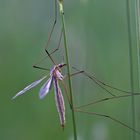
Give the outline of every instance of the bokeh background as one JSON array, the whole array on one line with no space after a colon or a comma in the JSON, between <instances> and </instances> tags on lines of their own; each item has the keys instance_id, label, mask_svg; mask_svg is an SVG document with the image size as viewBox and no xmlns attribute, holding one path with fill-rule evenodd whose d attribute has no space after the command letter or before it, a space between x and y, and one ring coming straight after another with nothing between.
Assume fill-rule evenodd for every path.
<instances>
[{"instance_id":1,"label":"bokeh background","mask_svg":"<svg viewBox=\"0 0 140 140\"><path fill-rule=\"evenodd\" d=\"M23 0L0 0L0 72L0 140L73 140L73 131L71 117L71 112L66 98L65 97L66 111L66 125L64 131L62 129L59 123L59 118L56 109L53 90L48 94L46 98L40 101L38 97L38 92L41 84L24 95L13 101L11 99L16 93L35 80L48 73L41 70L33 69L32 66L42 58L46 56L44 48L46 42L54 20L54 1L50 0ZM127 12L127 4L126 0L72 0L65 0L65 13L69 51L69 55L71 60L71 65L75 66L80 69L85 70L91 74L95 73L98 78L103 81L120 88L129 91L131 90L130 81L129 43ZM96 116L92 116L80 113L76 113L76 117L78 136L78 140L121 140L125 139L130 140L132 139L132 131L127 128L108 119ZM86 110L103 114L107 114L131 126L132 124L131 97L124 99L118 99L94 105L87 108ZM90 80L81 74L72 78L75 106L81 105L90 101L99 99L110 96ZM130 15L131 34L131 38L133 49L134 59L133 57L134 79L134 85L135 91L138 91L138 69L136 46L138 42L137 37L135 17L136 11L136 0L130 0ZM54 31L48 50L50 51L57 47L61 28L60 18L58 12L58 22ZM140 113L139 106L140 97L137 96L135 100L136 110L136 129L140 131ZM61 44L61 49L53 55L57 63L62 62L65 55ZM51 62L48 58L38 64L49 69L52 65ZM121 93L113 91L116 95ZM137 139L140 139L140 135L137 135Z\"/></svg>"}]
</instances>

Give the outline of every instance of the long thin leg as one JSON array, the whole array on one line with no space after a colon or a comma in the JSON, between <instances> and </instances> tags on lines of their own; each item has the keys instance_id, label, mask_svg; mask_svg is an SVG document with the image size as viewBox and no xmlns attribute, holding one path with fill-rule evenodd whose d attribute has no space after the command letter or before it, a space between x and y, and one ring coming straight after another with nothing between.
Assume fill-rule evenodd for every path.
<instances>
[{"instance_id":1,"label":"long thin leg","mask_svg":"<svg viewBox=\"0 0 140 140\"><path fill-rule=\"evenodd\" d=\"M63 31L61 29L61 32L59 40L58 47L55 49L54 49L50 54L46 48L45 49L45 50L48 56L51 60L53 63L53 64L57 65L56 64L55 62L51 56L52 54L59 50L61 42L62 36Z\"/></svg>"},{"instance_id":2,"label":"long thin leg","mask_svg":"<svg viewBox=\"0 0 140 140\"><path fill-rule=\"evenodd\" d=\"M62 29L61 32L58 45L57 48L55 48L50 54L46 49L45 52L46 50L48 55L40 60L35 64L33 66L34 68L38 68L44 70L49 70L45 68L43 68L37 65L39 63L43 61L48 57L50 58L54 65L55 63L52 57L50 56L59 50L61 42L62 36Z\"/></svg>"},{"instance_id":3,"label":"long thin leg","mask_svg":"<svg viewBox=\"0 0 140 140\"><path fill-rule=\"evenodd\" d=\"M67 91L67 88L64 82L62 81L61 81L63 85L65 92L64 92L66 96L70 106L71 108L71 103L70 98Z\"/></svg>"},{"instance_id":4,"label":"long thin leg","mask_svg":"<svg viewBox=\"0 0 140 140\"><path fill-rule=\"evenodd\" d=\"M49 34L49 35L45 49L46 50L49 45L50 40L54 29L57 21L57 0L54 0L55 4L54 13L54 20L52 28Z\"/></svg>"},{"instance_id":5,"label":"long thin leg","mask_svg":"<svg viewBox=\"0 0 140 140\"><path fill-rule=\"evenodd\" d=\"M58 47L56 48L51 52L50 51L50 55L51 55L57 51L59 50L61 43L62 36L63 30L61 30L61 32L59 40Z\"/></svg>"},{"instance_id":6,"label":"long thin leg","mask_svg":"<svg viewBox=\"0 0 140 140\"><path fill-rule=\"evenodd\" d=\"M75 109L75 111L83 113L90 115L94 115L107 118L125 127L135 132L140 135L140 132L133 128L124 123L119 120L115 118L105 114L101 114L93 112L89 112L84 110L79 109Z\"/></svg>"},{"instance_id":7,"label":"long thin leg","mask_svg":"<svg viewBox=\"0 0 140 140\"><path fill-rule=\"evenodd\" d=\"M109 100L117 99L122 98L128 97L132 96L131 92L130 94L124 95L116 96L105 98L95 101L91 101L90 103L86 104L76 107L74 108L81 108L89 106L95 104ZM71 74L70 76L73 76L84 73L85 71L82 70ZM134 93L135 97L136 96L140 95L140 93ZM64 77L67 78L67 75ZM107 91L108 93L108 90Z\"/></svg>"},{"instance_id":8,"label":"long thin leg","mask_svg":"<svg viewBox=\"0 0 140 140\"><path fill-rule=\"evenodd\" d=\"M53 63L53 64L57 65L56 64L52 57L51 56L52 54L59 50L61 42L63 30L61 30L61 32L59 40L58 47L55 49L54 49L50 54L46 48L45 49L45 50L48 56L51 60Z\"/></svg>"},{"instance_id":9,"label":"long thin leg","mask_svg":"<svg viewBox=\"0 0 140 140\"><path fill-rule=\"evenodd\" d=\"M47 50L48 45L49 47L49 43L51 39L52 34L56 24L57 20L57 0L54 0L55 4L54 11L54 20L53 25L49 34L49 36L45 47L45 51L46 51L48 55L47 58L49 55L49 57L54 64L55 64L54 61L48 51ZM45 57L42 59L37 63L33 65L33 68L36 68L44 70L48 70L48 69L40 67L41 66L37 66L37 64L45 59L46 57ZM58 50L59 48L60 47L56 47L58 48L51 52L51 54L52 54ZM59 42L59 44L60 44L60 43Z\"/></svg>"},{"instance_id":10,"label":"long thin leg","mask_svg":"<svg viewBox=\"0 0 140 140\"><path fill-rule=\"evenodd\" d=\"M50 58L54 65L56 65L55 61L53 59L47 49L47 48L49 45L49 43L51 39L52 34L56 24L57 20L57 0L54 0L55 4L54 13L54 18L55 16L54 21L54 22L50 33L48 39L45 49L45 51L47 54L49 58Z\"/></svg>"},{"instance_id":11,"label":"long thin leg","mask_svg":"<svg viewBox=\"0 0 140 140\"><path fill-rule=\"evenodd\" d=\"M43 61L43 59L44 61L46 57L44 57L44 58L40 60L36 63L33 65L33 68L44 70L50 71L50 69L39 66L37 64Z\"/></svg>"},{"instance_id":12,"label":"long thin leg","mask_svg":"<svg viewBox=\"0 0 140 140\"><path fill-rule=\"evenodd\" d=\"M99 80L94 76L96 75L91 75L84 71L83 74L87 77L91 79L93 81L95 81L103 85L104 86L105 86L118 91L129 94L133 92L126 91L115 87L105 83ZM77 71L81 71L75 67L71 67ZM138 93L140 92L136 92L134 93Z\"/></svg>"},{"instance_id":13,"label":"long thin leg","mask_svg":"<svg viewBox=\"0 0 140 140\"><path fill-rule=\"evenodd\" d=\"M104 87L102 86L104 85L102 85L97 81L94 79L92 79L97 85L108 93L114 97L117 95L115 95L108 90ZM77 69L78 72L72 74L69 76L74 76L78 74L82 74L83 73L84 75L85 71L81 70L82 71L78 70ZM87 77L91 79L89 76ZM66 75L66 77L67 77L67 76Z\"/></svg>"},{"instance_id":14,"label":"long thin leg","mask_svg":"<svg viewBox=\"0 0 140 140\"><path fill-rule=\"evenodd\" d=\"M45 50L48 56L54 65L56 65L55 61L53 59L50 54L47 50L46 48Z\"/></svg>"},{"instance_id":15,"label":"long thin leg","mask_svg":"<svg viewBox=\"0 0 140 140\"><path fill-rule=\"evenodd\" d=\"M78 106L79 107L74 107L77 109L84 108L98 103L104 102L110 100L119 99L120 98L124 98L132 96L132 94L126 94L128 95L124 95L112 97L108 98L104 98L94 101L92 101L86 104ZM136 93L133 95L138 96L136 95L140 96L140 93Z\"/></svg>"},{"instance_id":16,"label":"long thin leg","mask_svg":"<svg viewBox=\"0 0 140 140\"><path fill-rule=\"evenodd\" d=\"M51 70L43 67L42 67L34 65L33 64L33 68L39 69L47 71L49 71Z\"/></svg>"}]
</instances>

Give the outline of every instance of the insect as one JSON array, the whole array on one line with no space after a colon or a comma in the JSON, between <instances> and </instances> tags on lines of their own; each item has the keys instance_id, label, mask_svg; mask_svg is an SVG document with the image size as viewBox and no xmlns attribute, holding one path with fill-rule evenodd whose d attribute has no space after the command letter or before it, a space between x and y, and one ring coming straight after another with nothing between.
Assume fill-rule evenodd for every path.
<instances>
[{"instance_id":1,"label":"insect","mask_svg":"<svg viewBox=\"0 0 140 140\"><path fill-rule=\"evenodd\" d=\"M60 86L59 85L59 81L63 82L63 81L66 77L63 76L60 69L67 65L64 63L56 64L51 55L57 51L60 45L62 34L63 33L61 33L58 47L50 53L46 50L45 50L51 60L54 65L51 69L50 72L50 77L47 81L41 88L39 92L39 95L40 99L43 99L49 92L52 87L52 85L54 85L55 97L57 109L59 114L60 122L60 123L63 129L64 128L65 122L65 108L64 101ZM96 113L94 112L90 112L83 109L92 105L110 100L118 99L120 98L124 98L132 96L131 93L132 92L127 91L111 86L107 84L102 81L98 80L95 75L88 74L87 72L83 70L79 70L79 69L73 66L72 68L77 72L71 74L71 76L76 76L74 75L82 74L86 77L87 77L91 80L106 92L109 93L107 94L113 97L108 97L94 101L88 103L83 105L77 106L74 108L76 112L79 112L84 113L90 115L95 115L105 117L114 121L122 125L127 128L132 130L140 134L140 132L132 128L126 124L120 121L119 120L108 115ZM49 76L47 75L42 78L34 82L16 94L13 98L14 99L19 96L23 94L27 91L31 89L39 84ZM119 91L123 93L127 93L124 95L119 95L119 96L114 94L109 90L106 87ZM48 69L44 68L35 65L32 67L48 71ZM66 95L69 103L70 105L69 95L68 97L67 92L65 89ZM140 95L140 93L134 93L134 95ZM66 87L65 88L66 90Z\"/></svg>"},{"instance_id":2,"label":"insect","mask_svg":"<svg viewBox=\"0 0 140 140\"><path fill-rule=\"evenodd\" d=\"M78 112L84 113L90 115L96 115L100 116L105 117L114 121L122 125L127 128L132 130L137 133L139 133L140 132L134 129L122 122L115 118L111 117L108 115L95 113L84 110L83 108L88 107L92 105L97 103L106 101L116 99L122 98L129 97L131 96L131 92L128 92L111 86L99 80L93 75L89 74L83 70L80 73L80 70L74 67L72 68L78 72L76 73L82 74L90 79L94 82L101 88L105 90L110 96L99 100L97 101L92 101L91 103L83 104L85 105L75 106L75 111ZM51 38L56 22L56 18L55 16L55 20L50 34L48 40L45 50L49 57L52 61L54 65L52 68L52 69L56 68L58 70L54 70L54 72L59 71L61 75L62 75L59 69L63 68L58 66L64 64L56 64L54 60L52 59L51 54L55 53L59 48L60 45L58 45L58 47L50 53L48 52L47 48ZM27 87L20 92L19 91L20 95L24 92L24 93L28 90L32 88L42 82L48 76L45 76L41 79L36 81L32 84ZM114 94L107 89L105 88L108 87L109 87L121 92L125 93L127 94L119 96ZM51 80L50 80L46 82L47 87L49 87L51 88L52 83ZM65 122L60 120L62 128L65 123ZM46 70L47 69L37 66L35 66L33 67L38 68ZM45 95L41 97L43 98L49 92L44 92ZM56 92L56 86L53 80L54 87ZM61 79L59 79L57 76L56 80L58 78L57 83L60 80L61 82ZM134 93L134 95L139 95L139 93ZM76 74L71 74L71 76L78 75ZM51 90L48 88L46 88L47 91ZM58 13L56 11L58 10L55 10L55 13ZM59 36L62 36L62 32L61 35ZM42 89L44 87L40 88ZM61 38L60 41L61 43ZM51 79L51 74L50 77ZM19 95L15 96L16 97ZM56 5L55 8L56 9ZM54 14L56 15L58 14ZM43 90L39 90L41 91ZM60 110L59 108L58 110ZM55 1L56 3L56 0ZM40 93L41 95L41 92Z\"/></svg>"},{"instance_id":3,"label":"insect","mask_svg":"<svg viewBox=\"0 0 140 140\"><path fill-rule=\"evenodd\" d=\"M55 92L55 96L56 104L60 119L61 126L64 128L65 122L65 108L64 101L63 97L62 92L59 85L59 80L63 81L63 75L61 74L60 69L64 66L66 65L62 63L63 64L60 64L53 66L51 70L50 71L50 77L47 81L41 88L39 94L40 99L43 99L48 93L52 87L52 83L54 86ZM34 82L28 86L26 87L15 95L13 98L14 99L18 96L22 95L23 94L27 91L36 86L43 81L43 80L47 78L47 76L44 76L44 77Z\"/></svg>"}]
</instances>

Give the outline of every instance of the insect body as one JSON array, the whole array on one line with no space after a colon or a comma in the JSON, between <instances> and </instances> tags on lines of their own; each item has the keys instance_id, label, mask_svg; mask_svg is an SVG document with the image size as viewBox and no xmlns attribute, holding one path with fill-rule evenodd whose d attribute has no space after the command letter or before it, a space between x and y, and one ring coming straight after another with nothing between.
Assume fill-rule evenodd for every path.
<instances>
[{"instance_id":1,"label":"insect body","mask_svg":"<svg viewBox=\"0 0 140 140\"><path fill-rule=\"evenodd\" d=\"M64 128L65 122L65 108L64 101L61 89L59 85L59 81L62 81L63 84L64 77L61 73L61 68L67 64L65 64L61 63L57 65L51 56L54 53L59 50L63 33L64 30L62 29L58 45L58 47L50 53L48 52L47 48L51 39L53 31L55 27L57 19L57 3L58 1L60 5L63 0L54 0L55 2L55 8L54 14L55 12L55 17L53 25L50 33L48 39L45 49L46 52L48 56L54 65L51 69L50 72L50 77L47 81L41 88L39 92L39 95L40 99L43 99L49 92L52 87L54 84L55 98L57 109L60 119L61 126ZM68 77L73 76L78 74L83 73L83 75L91 80L101 88L107 93L111 95L111 98L110 96L96 101L92 101L86 104L81 105L77 107L72 108L74 111L84 113L92 116L94 115L102 117L107 118L114 121L138 134L140 134L140 132L124 123L115 118L105 114L101 114L84 110L82 109L97 103L102 102L109 100L117 99L121 98L130 97L132 96L132 93L128 91L123 90L109 85L97 79L94 74L92 75L83 70L82 71L74 67L71 68L77 71L75 72L77 73L71 74L69 72ZM47 78L47 76L44 76L43 78L36 81L31 84L16 94L13 98L14 99L18 96L23 94L24 93L37 85ZM112 92L108 89L106 88L109 88L118 91L122 93L127 93L124 95L118 95L112 94ZM35 65L32 67L44 70L46 70L47 69L36 65ZM67 96L70 106L71 107L71 101L68 96ZM133 93L133 95L140 95L140 93Z\"/></svg>"},{"instance_id":2,"label":"insect body","mask_svg":"<svg viewBox=\"0 0 140 140\"><path fill-rule=\"evenodd\" d=\"M39 95L40 99L43 99L49 92L52 87L52 83L54 86L55 94L55 98L57 109L60 119L61 126L64 128L65 122L65 108L64 101L63 97L62 92L59 85L59 80L62 81L64 77L63 76L61 73L61 68L67 64L62 63L57 65L56 65L51 68L50 73L50 77L47 81L41 88L39 92ZM26 87L15 95L13 98L14 99L18 96L22 95L24 93L37 85L43 81L47 76L44 76L43 78L36 81L31 84L30 85Z\"/></svg>"}]
</instances>

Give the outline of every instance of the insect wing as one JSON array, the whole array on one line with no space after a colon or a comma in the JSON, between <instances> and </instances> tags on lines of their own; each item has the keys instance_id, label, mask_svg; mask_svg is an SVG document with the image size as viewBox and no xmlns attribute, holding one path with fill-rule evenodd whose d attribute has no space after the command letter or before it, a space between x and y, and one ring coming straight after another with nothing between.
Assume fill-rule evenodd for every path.
<instances>
[{"instance_id":1,"label":"insect wing","mask_svg":"<svg viewBox=\"0 0 140 140\"><path fill-rule=\"evenodd\" d=\"M42 87L40 90L39 94L39 98L42 99L45 97L51 88L52 87L53 77L51 76L48 80Z\"/></svg>"},{"instance_id":2,"label":"insect wing","mask_svg":"<svg viewBox=\"0 0 140 140\"><path fill-rule=\"evenodd\" d=\"M56 73L57 77L59 80L63 80L63 75L58 71L60 70L56 70Z\"/></svg>"},{"instance_id":3,"label":"insect wing","mask_svg":"<svg viewBox=\"0 0 140 140\"><path fill-rule=\"evenodd\" d=\"M43 78L36 81L32 83L19 92L11 99L14 99L19 96L23 94L27 91L36 86L46 78L48 76L44 76Z\"/></svg>"}]
</instances>

